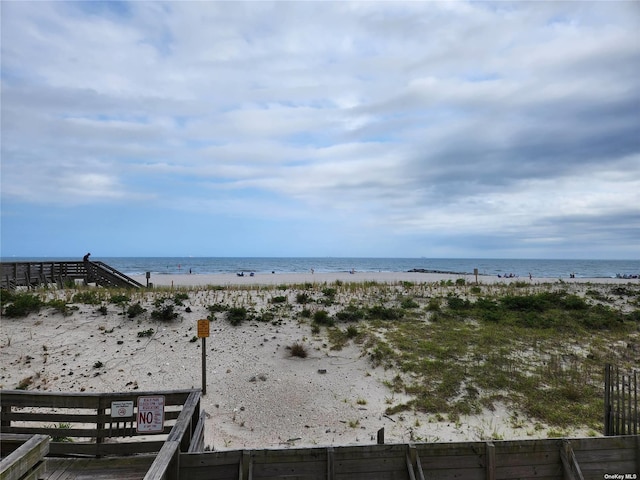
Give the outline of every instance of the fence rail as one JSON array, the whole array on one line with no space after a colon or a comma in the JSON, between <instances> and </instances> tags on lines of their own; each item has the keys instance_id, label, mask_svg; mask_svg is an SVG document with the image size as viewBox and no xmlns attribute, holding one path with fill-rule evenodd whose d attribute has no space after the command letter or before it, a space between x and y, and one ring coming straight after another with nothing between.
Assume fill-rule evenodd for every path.
<instances>
[{"instance_id":1,"label":"fence rail","mask_svg":"<svg viewBox=\"0 0 640 480\"><path fill-rule=\"evenodd\" d=\"M638 370L626 373L608 363L605 368L604 419L604 435L608 436L617 435L638 435L640 428L640 422L638 398Z\"/></svg>"},{"instance_id":2,"label":"fence rail","mask_svg":"<svg viewBox=\"0 0 640 480\"><path fill-rule=\"evenodd\" d=\"M203 444L203 427L198 423L203 421L200 410L200 390L111 393L67 393L63 394L4 390L0 392L0 429L2 433L21 434L43 434L53 437L49 449L50 455L79 455L102 456L157 452L161 450L169 437L179 441L181 451L187 452L194 442L196 446ZM137 399L142 396L163 396L165 405L164 422L161 432L137 432ZM134 408L130 417L112 417L112 402L132 402Z\"/></svg>"}]
</instances>

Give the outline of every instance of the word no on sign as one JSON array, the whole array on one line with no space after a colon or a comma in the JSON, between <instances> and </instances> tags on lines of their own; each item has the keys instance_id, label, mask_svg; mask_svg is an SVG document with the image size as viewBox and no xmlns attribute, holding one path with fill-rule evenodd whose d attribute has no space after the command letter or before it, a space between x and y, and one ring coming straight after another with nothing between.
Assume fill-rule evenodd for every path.
<instances>
[{"instance_id":1,"label":"word no on sign","mask_svg":"<svg viewBox=\"0 0 640 480\"><path fill-rule=\"evenodd\" d=\"M164 428L164 416L165 396L140 396L137 404L138 408L137 423L136 429L138 433L162 433Z\"/></svg>"}]
</instances>

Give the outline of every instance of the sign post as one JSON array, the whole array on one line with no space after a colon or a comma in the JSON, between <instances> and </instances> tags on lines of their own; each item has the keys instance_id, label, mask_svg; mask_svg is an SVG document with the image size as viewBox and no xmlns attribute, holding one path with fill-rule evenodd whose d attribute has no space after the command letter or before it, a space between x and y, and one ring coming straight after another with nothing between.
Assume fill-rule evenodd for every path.
<instances>
[{"instance_id":1,"label":"sign post","mask_svg":"<svg viewBox=\"0 0 640 480\"><path fill-rule=\"evenodd\" d=\"M209 327L210 323L208 319L202 319L198 321L197 327L198 333L198 337L202 339L202 396L206 395L206 338L209 337Z\"/></svg>"}]
</instances>

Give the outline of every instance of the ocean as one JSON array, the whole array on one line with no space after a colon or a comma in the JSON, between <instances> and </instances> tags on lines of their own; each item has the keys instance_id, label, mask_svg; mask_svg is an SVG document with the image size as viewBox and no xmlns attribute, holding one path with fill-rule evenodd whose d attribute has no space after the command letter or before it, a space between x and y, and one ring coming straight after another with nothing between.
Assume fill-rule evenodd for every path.
<instances>
[{"instance_id":1,"label":"ocean","mask_svg":"<svg viewBox=\"0 0 640 480\"><path fill-rule=\"evenodd\" d=\"M612 278L618 276L640 276L640 260L554 260L532 259L472 259L418 258L381 258L307 257L296 258L274 257L98 257L91 256L91 260L103 262L128 275L136 275L148 272L155 274L211 274L244 272L267 273L305 273L312 269L316 272L344 272L352 270L364 272L397 272L421 269L428 271L464 274L471 274L477 267L479 274L492 276L513 274L525 278L530 274L538 278L567 278L572 274L579 278ZM3 258L2 261L82 260L81 256L77 258Z\"/></svg>"}]
</instances>

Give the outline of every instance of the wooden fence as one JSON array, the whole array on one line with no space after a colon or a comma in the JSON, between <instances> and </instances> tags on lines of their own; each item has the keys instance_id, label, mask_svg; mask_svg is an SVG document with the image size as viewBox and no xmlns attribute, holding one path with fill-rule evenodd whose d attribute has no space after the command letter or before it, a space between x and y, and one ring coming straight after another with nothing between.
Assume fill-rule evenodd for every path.
<instances>
[{"instance_id":1,"label":"wooden fence","mask_svg":"<svg viewBox=\"0 0 640 480\"><path fill-rule=\"evenodd\" d=\"M463 479L468 480L529 479L556 480L603 479L608 474L638 474L640 470L640 437L636 436L587 438L423 444L407 445L377 445L275 450L247 450L180 454L179 460L179 476L174 478L193 480L274 480L283 478L302 480L385 480Z\"/></svg>"},{"instance_id":2,"label":"wooden fence","mask_svg":"<svg viewBox=\"0 0 640 480\"><path fill-rule=\"evenodd\" d=\"M638 373L636 370L627 373L621 372L618 367L607 364L605 368L604 416L604 435L610 436L615 435L638 435L640 428L640 422L638 398Z\"/></svg>"},{"instance_id":3,"label":"wooden fence","mask_svg":"<svg viewBox=\"0 0 640 480\"><path fill-rule=\"evenodd\" d=\"M114 456L141 453L158 452L165 446L167 438L178 443L179 451L202 451L204 438L204 412L200 413L200 390L111 393L50 393L3 390L0 394L0 429L3 434L43 434L53 437L48 450L50 455L67 455ZM137 433L137 399L142 396L163 396L165 405L164 422L159 433ZM134 406L131 417L112 417L112 402L131 402Z\"/></svg>"}]
</instances>

